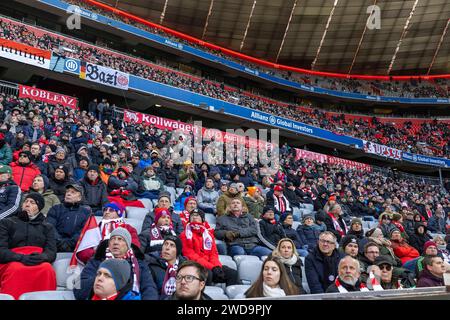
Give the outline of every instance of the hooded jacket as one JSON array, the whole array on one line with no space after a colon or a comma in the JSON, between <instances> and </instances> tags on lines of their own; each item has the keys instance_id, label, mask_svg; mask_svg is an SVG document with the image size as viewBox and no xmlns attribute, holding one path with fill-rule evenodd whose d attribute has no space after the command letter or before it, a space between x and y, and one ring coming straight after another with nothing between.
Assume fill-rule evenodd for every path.
<instances>
[{"instance_id":1,"label":"hooded jacket","mask_svg":"<svg viewBox=\"0 0 450 320\"><path fill-rule=\"evenodd\" d=\"M216 209L216 205L219 198L219 193L214 189L207 189L206 186L205 186L198 191L197 198L198 207L203 210L208 209L213 210L215 213Z\"/></svg>"},{"instance_id":2,"label":"hooded jacket","mask_svg":"<svg viewBox=\"0 0 450 320\"><path fill-rule=\"evenodd\" d=\"M12 174L12 178L21 189L24 192L28 192L32 184L35 177L41 173L40 169L36 165L31 162L25 166L20 165L18 161L11 163Z\"/></svg>"},{"instance_id":3,"label":"hooded jacket","mask_svg":"<svg viewBox=\"0 0 450 320\"><path fill-rule=\"evenodd\" d=\"M84 203L90 207L94 213L101 209L105 204L109 202L108 198L107 187L100 178L93 182L88 179L87 174L80 183L84 191L84 199L85 199Z\"/></svg>"},{"instance_id":4,"label":"hooded jacket","mask_svg":"<svg viewBox=\"0 0 450 320\"><path fill-rule=\"evenodd\" d=\"M99 245L94 257L89 260L82 272L80 278L80 289L73 289L76 300L85 300L89 298L95 279L97 271L100 265L106 259L106 249L108 246L108 240L104 240ZM159 296L154 282L151 276L148 266L145 261L145 256L132 242L131 247L139 265L140 276L139 283L140 292L142 300L158 300ZM130 279L134 279L132 275Z\"/></svg>"},{"instance_id":5,"label":"hooded jacket","mask_svg":"<svg viewBox=\"0 0 450 320\"><path fill-rule=\"evenodd\" d=\"M423 251L424 245L427 241L431 240L431 238L427 233L427 227L422 223L416 223L415 227L414 228L414 233L410 235L409 242L409 244L413 247L422 255ZM419 235L418 231L419 227L423 227L424 229L424 233Z\"/></svg>"},{"instance_id":6,"label":"hooded jacket","mask_svg":"<svg viewBox=\"0 0 450 320\"><path fill-rule=\"evenodd\" d=\"M233 195L228 191L227 191L218 198L217 205L216 204L217 210L217 216L222 216L226 214L227 207L228 207L233 199L238 198L242 201L243 207L243 212L248 212L248 208L246 203L243 198L241 193L239 192Z\"/></svg>"}]
</instances>

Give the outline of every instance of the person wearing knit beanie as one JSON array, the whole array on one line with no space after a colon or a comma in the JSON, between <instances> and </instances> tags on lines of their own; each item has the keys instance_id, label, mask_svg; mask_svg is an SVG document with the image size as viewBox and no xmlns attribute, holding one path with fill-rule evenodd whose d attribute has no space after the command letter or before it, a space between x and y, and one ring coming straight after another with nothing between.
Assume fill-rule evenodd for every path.
<instances>
[{"instance_id":1,"label":"person wearing knit beanie","mask_svg":"<svg viewBox=\"0 0 450 320\"><path fill-rule=\"evenodd\" d=\"M87 170L88 171L92 171L90 170L95 171L98 173L99 173L99 167L100 166L96 165L93 164L89 166Z\"/></svg>"},{"instance_id":2,"label":"person wearing knit beanie","mask_svg":"<svg viewBox=\"0 0 450 320\"><path fill-rule=\"evenodd\" d=\"M362 220L361 218L353 218L351 221L351 225L356 224L360 224L361 226L363 225Z\"/></svg>"},{"instance_id":3,"label":"person wearing knit beanie","mask_svg":"<svg viewBox=\"0 0 450 320\"><path fill-rule=\"evenodd\" d=\"M257 189L258 188L254 186L251 186L247 187L248 192L247 190L248 196L249 194L252 198L253 197Z\"/></svg>"},{"instance_id":4,"label":"person wearing knit beanie","mask_svg":"<svg viewBox=\"0 0 450 320\"><path fill-rule=\"evenodd\" d=\"M302 220L302 224L305 224L305 221L308 219L312 219L313 223L314 222L314 218L312 214L305 214L304 216L303 214Z\"/></svg>"},{"instance_id":5,"label":"person wearing knit beanie","mask_svg":"<svg viewBox=\"0 0 450 320\"><path fill-rule=\"evenodd\" d=\"M201 210L197 208L195 208L195 210L194 208L190 214L189 219L190 219L189 221L191 222L191 218L193 214L198 214L202 220L202 223L206 222L205 221L205 213Z\"/></svg>"},{"instance_id":6,"label":"person wearing knit beanie","mask_svg":"<svg viewBox=\"0 0 450 320\"><path fill-rule=\"evenodd\" d=\"M425 243L423 249L423 255L437 255L438 252L437 245L434 241L430 240L426 242ZM428 249L428 253L427 251Z\"/></svg>"},{"instance_id":7,"label":"person wearing knit beanie","mask_svg":"<svg viewBox=\"0 0 450 320\"><path fill-rule=\"evenodd\" d=\"M126 243L127 244L127 248L130 249L131 247L132 239L131 235L127 229L120 227L115 229L111 232L109 242L114 237L119 237L123 239Z\"/></svg>"},{"instance_id":8,"label":"person wearing knit beanie","mask_svg":"<svg viewBox=\"0 0 450 320\"><path fill-rule=\"evenodd\" d=\"M186 198L184 202L184 207L186 211L190 212L195 208L197 207L198 203L196 198L192 196L190 196ZM189 203L190 202L192 203Z\"/></svg>"},{"instance_id":9,"label":"person wearing knit beanie","mask_svg":"<svg viewBox=\"0 0 450 320\"><path fill-rule=\"evenodd\" d=\"M282 225L283 224L287 217L290 215L292 216L293 215L292 212L286 212L282 214L281 213L279 221Z\"/></svg>"},{"instance_id":10,"label":"person wearing knit beanie","mask_svg":"<svg viewBox=\"0 0 450 320\"><path fill-rule=\"evenodd\" d=\"M92 300L115 300L119 292L129 283L131 275L131 269L130 265L126 260L120 259L109 259L102 262L99 267L97 273L94 283L93 287L94 295Z\"/></svg>"},{"instance_id":11,"label":"person wearing knit beanie","mask_svg":"<svg viewBox=\"0 0 450 320\"><path fill-rule=\"evenodd\" d=\"M170 241L174 243L176 247L177 252L176 255L177 257L182 255L182 241L176 236L172 235L168 235L164 237L164 239L163 246L166 241Z\"/></svg>"},{"instance_id":12,"label":"person wearing knit beanie","mask_svg":"<svg viewBox=\"0 0 450 320\"><path fill-rule=\"evenodd\" d=\"M43 197L40 193L35 192L31 192L33 193L29 193L25 198L24 201L25 203L27 199L31 199L34 201L38 208L39 212L45 207L45 201Z\"/></svg>"},{"instance_id":13,"label":"person wearing knit beanie","mask_svg":"<svg viewBox=\"0 0 450 320\"><path fill-rule=\"evenodd\" d=\"M383 237L383 233L381 229L379 228L374 228L372 232L371 231L371 234L369 230L370 236L371 237L375 238L377 239L381 237Z\"/></svg>"},{"instance_id":14,"label":"person wearing knit beanie","mask_svg":"<svg viewBox=\"0 0 450 320\"><path fill-rule=\"evenodd\" d=\"M346 254L351 256L354 258L356 258L358 254L359 246L357 237L353 235L346 235L341 239L341 243L342 251Z\"/></svg>"},{"instance_id":15,"label":"person wearing knit beanie","mask_svg":"<svg viewBox=\"0 0 450 320\"><path fill-rule=\"evenodd\" d=\"M109 208L115 211L120 219L123 215L125 213L125 209L119 204L115 202L110 202L112 203L108 203L103 206L103 217L105 218L106 215L104 214L108 211L108 207ZM110 217L109 219L111 219Z\"/></svg>"},{"instance_id":16,"label":"person wearing knit beanie","mask_svg":"<svg viewBox=\"0 0 450 320\"><path fill-rule=\"evenodd\" d=\"M155 221L154 219L155 224L158 224L159 219L164 216L168 216L172 221L172 218L169 210L164 208L156 208L154 209Z\"/></svg>"}]
</instances>

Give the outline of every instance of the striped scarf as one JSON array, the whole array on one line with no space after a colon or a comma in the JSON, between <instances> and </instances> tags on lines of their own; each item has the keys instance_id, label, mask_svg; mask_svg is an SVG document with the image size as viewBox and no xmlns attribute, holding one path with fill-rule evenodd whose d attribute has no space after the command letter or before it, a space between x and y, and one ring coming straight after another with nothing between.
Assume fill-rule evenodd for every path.
<instances>
[{"instance_id":1,"label":"striped scarf","mask_svg":"<svg viewBox=\"0 0 450 320\"><path fill-rule=\"evenodd\" d=\"M344 236L346 233L347 235L348 229L344 222L344 224L345 230L343 230L341 226L338 221L338 220L332 213L328 213L328 216L332 219L333 225L336 231L338 231L341 236Z\"/></svg>"},{"instance_id":2,"label":"striped scarf","mask_svg":"<svg viewBox=\"0 0 450 320\"><path fill-rule=\"evenodd\" d=\"M339 277L337 277L335 281L335 284L340 293L348 293L348 290L343 287L339 280ZM360 285L359 287L361 292L365 292L369 291L369 290L364 283L360 283Z\"/></svg>"},{"instance_id":3,"label":"striped scarf","mask_svg":"<svg viewBox=\"0 0 450 320\"><path fill-rule=\"evenodd\" d=\"M173 294L176 290L176 282L175 278L177 273L179 262L178 258L174 265L170 265L170 264L166 262L167 267L166 271L161 290L161 295L165 295L169 296Z\"/></svg>"},{"instance_id":4,"label":"striped scarf","mask_svg":"<svg viewBox=\"0 0 450 320\"><path fill-rule=\"evenodd\" d=\"M172 225L166 226L159 226L159 227L154 223L153 223L150 229L150 246L162 245L164 241L164 237L167 235L172 235L177 236L174 230L173 229Z\"/></svg>"},{"instance_id":5,"label":"striped scarf","mask_svg":"<svg viewBox=\"0 0 450 320\"><path fill-rule=\"evenodd\" d=\"M186 225L186 226L185 232L187 240L192 241L193 233L193 231L198 233L202 232L203 245L203 249L209 251L213 248L212 247L213 240L208 229L202 224L204 223L191 222Z\"/></svg>"},{"instance_id":6,"label":"striped scarf","mask_svg":"<svg viewBox=\"0 0 450 320\"><path fill-rule=\"evenodd\" d=\"M112 231L119 227L121 227L125 224L123 218L117 218L119 219L114 219L108 220L104 219L100 221L99 226L101 233L102 238L103 240L111 238L110 237L110 235Z\"/></svg>"},{"instance_id":7,"label":"striped scarf","mask_svg":"<svg viewBox=\"0 0 450 320\"><path fill-rule=\"evenodd\" d=\"M131 265L133 274L133 288L132 290L139 293L140 291L140 273L139 264L137 259L134 254L133 250L130 248L122 259L124 259L128 261ZM110 253L109 246L106 250L105 260L106 258L106 260L115 258L111 252Z\"/></svg>"}]
</instances>

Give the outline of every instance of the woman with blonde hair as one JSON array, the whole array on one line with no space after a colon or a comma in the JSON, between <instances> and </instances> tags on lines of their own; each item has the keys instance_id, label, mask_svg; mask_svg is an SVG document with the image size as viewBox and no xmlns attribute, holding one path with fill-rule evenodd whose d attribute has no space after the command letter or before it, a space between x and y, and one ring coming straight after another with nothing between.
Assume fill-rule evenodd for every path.
<instances>
[{"instance_id":1,"label":"woman with blonde hair","mask_svg":"<svg viewBox=\"0 0 450 320\"><path fill-rule=\"evenodd\" d=\"M299 289L299 293L304 293L304 290L302 286L302 268L303 264L298 253L294 243L290 238L282 238L278 243L277 247L273 250L272 255L274 257L278 257L284 265L286 271L289 278Z\"/></svg>"},{"instance_id":2,"label":"woman with blonde hair","mask_svg":"<svg viewBox=\"0 0 450 320\"><path fill-rule=\"evenodd\" d=\"M260 275L253 285L245 292L245 298L270 297L283 297L289 295L295 295L299 294L299 290L289 278L284 265L278 257L269 256L263 263Z\"/></svg>"}]
</instances>

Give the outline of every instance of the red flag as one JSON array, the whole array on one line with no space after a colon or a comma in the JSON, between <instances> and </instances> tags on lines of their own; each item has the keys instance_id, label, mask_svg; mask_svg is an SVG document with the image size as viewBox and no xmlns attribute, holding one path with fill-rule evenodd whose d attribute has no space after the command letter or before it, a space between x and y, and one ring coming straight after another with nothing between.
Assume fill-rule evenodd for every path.
<instances>
[{"instance_id":1,"label":"red flag","mask_svg":"<svg viewBox=\"0 0 450 320\"><path fill-rule=\"evenodd\" d=\"M95 247L99 244L102 239L100 231L96 220L94 215L90 215L87 221L82 230L76 246L70 262L70 266L73 267L77 266L79 262L81 263L77 257L78 252L80 252L86 249Z\"/></svg>"}]
</instances>

